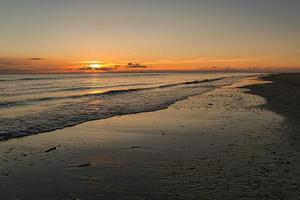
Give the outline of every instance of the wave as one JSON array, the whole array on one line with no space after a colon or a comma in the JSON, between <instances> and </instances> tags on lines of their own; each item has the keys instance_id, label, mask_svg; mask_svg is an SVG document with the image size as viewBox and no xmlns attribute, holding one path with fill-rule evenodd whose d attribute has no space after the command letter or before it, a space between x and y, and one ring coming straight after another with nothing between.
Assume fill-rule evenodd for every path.
<instances>
[{"instance_id":1,"label":"wave","mask_svg":"<svg viewBox=\"0 0 300 200\"><path fill-rule=\"evenodd\" d=\"M53 89L52 85L51 87L45 87L41 89L43 90L31 92L26 92L26 91L8 94L0 94L0 96L5 96L7 97L12 96L16 96L26 94L39 94L46 93L63 92L82 91L89 90L93 90L109 88L118 87L138 86L140 86L150 85L150 83L136 83L132 84L127 84L111 85L95 87L75 87L71 88ZM39 89L39 87L32 87L29 89ZM44 84L47 85L49 84Z\"/></svg>"},{"instance_id":2,"label":"wave","mask_svg":"<svg viewBox=\"0 0 300 200\"><path fill-rule=\"evenodd\" d=\"M34 77L18 78L0 79L0 82L4 82L21 81L30 81L47 80L57 80L68 79L77 78L75 79L82 78L89 78L96 75L89 74L91 75L81 75L77 74L77 76L69 77L71 76L66 76L44 77ZM161 76L164 74L156 73L151 73L147 74L143 73L139 74L140 73L124 73L112 74L106 73L105 76L98 74L97 73L98 77L109 77L113 76L128 77L136 77L143 76L141 77L150 76Z\"/></svg>"},{"instance_id":3,"label":"wave","mask_svg":"<svg viewBox=\"0 0 300 200\"><path fill-rule=\"evenodd\" d=\"M66 127L77 125L89 121L109 118L115 116L154 111L164 109L181 100L210 91L221 85L226 85L235 82L236 78L226 77L189 81L165 84L165 85L160 84L152 85L148 87L136 87L116 90L110 90L95 94L88 93L80 94L75 94L68 96L51 96L10 102L4 102L0 103L4 108L16 105L30 104L35 105L40 102L51 101L44 103L42 109L33 110L24 106L24 112L22 106L22 115L18 115L18 108L10 108L14 111L17 110L16 115L8 116L1 115L0 120L0 141L12 138L25 136L62 129ZM69 98L79 100L53 101L60 99L66 99ZM227 78L225 81L215 82ZM121 82L125 84L127 82Z\"/></svg>"},{"instance_id":4,"label":"wave","mask_svg":"<svg viewBox=\"0 0 300 200\"><path fill-rule=\"evenodd\" d=\"M60 79L56 77L51 77L43 78L39 77L37 78L23 78L9 79L4 79L0 80L1 82L5 82L18 81L27 81L42 80L51 80Z\"/></svg>"},{"instance_id":5,"label":"wave","mask_svg":"<svg viewBox=\"0 0 300 200\"><path fill-rule=\"evenodd\" d=\"M121 87L132 86L136 86L149 85L151 84L143 83L136 83L132 84L125 84L113 85L109 86L93 87L83 87L71 88L67 88L56 90L54 90L55 92L66 91L77 91L90 90L101 89L115 87ZM53 90L51 91L52 93L53 91Z\"/></svg>"},{"instance_id":6,"label":"wave","mask_svg":"<svg viewBox=\"0 0 300 200\"><path fill-rule=\"evenodd\" d=\"M59 104L55 108L50 108L44 111L23 116L18 116L14 118L3 118L0 120L1 124L0 129L0 141L12 138L21 137L55 130L80 124L88 121L104 119L116 116L145 112L149 112L167 108L178 101L183 100L191 96L201 94L210 91L215 88L212 86L197 87L193 90L187 88L177 88L174 90L168 90L168 95L163 95L166 91L158 90L144 93L140 95L136 95L117 98L105 98L95 102L93 99L88 99L83 102L79 102L68 104ZM116 94L122 91L110 91L110 93Z\"/></svg>"},{"instance_id":7,"label":"wave","mask_svg":"<svg viewBox=\"0 0 300 200\"><path fill-rule=\"evenodd\" d=\"M198 80L186 82L171 84L160 86L158 87L161 88L170 87L182 85L197 84L203 83L216 81L225 79L227 77L222 77L220 78L210 79Z\"/></svg>"},{"instance_id":8,"label":"wave","mask_svg":"<svg viewBox=\"0 0 300 200\"><path fill-rule=\"evenodd\" d=\"M56 100L71 99L76 99L90 97L100 96L111 95L115 95L125 93L135 92L149 90L158 89L162 89L184 85L198 84L217 81L225 79L227 77L222 77L220 78L208 79L183 82L171 84L162 85L158 86L143 88L124 89L118 90L111 90L103 92L95 93L82 94L78 95L73 95L57 97L46 97L31 99L22 100L16 101L0 102L0 108L7 108L15 106L19 106L26 105L32 103L50 101Z\"/></svg>"},{"instance_id":9,"label":"wave","mask_svg":"<svg viewBox=\"0 0 300 200\"><path fill-rule=\"evenodd\" d=\"M60 80L64 79L81 78L88 78L91 76L77 76L69 77L65 76L67 77L61 76L55 76L53 77L35 77L19 78L14 78L4 79L0 79L0 82L4 82L21 81L28 81L45 80Z\"/></svg>"}]
</instances>

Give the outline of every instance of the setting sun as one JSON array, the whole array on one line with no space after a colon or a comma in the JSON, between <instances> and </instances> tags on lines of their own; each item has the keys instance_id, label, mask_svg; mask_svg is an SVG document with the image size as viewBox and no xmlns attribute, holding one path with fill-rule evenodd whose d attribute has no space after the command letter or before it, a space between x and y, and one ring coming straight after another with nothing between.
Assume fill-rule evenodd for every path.
<instances>
[{"instance_id":1,"label":"setting sun","mask_svg":"<svg viewBox=\"0 0 300 200\"><path fill-rule=\"evenodd\" d=\"M91 64L88 66L92 69L97 69L101 68L101 65L99 64Z\"/></svg>"}]
</instances>

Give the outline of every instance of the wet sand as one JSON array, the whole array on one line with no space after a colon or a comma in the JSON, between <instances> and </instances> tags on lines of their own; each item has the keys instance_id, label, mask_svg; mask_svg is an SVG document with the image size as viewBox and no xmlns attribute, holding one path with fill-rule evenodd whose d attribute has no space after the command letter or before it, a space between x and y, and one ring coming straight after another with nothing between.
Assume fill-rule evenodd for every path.
<instances>
[{"instance_id":1,"label":"wet sand","mask_svg":"<svg viewBox=\"0 0 300 200\"><path fill-rule=\"evenodd\" d=\"M264 81L253 78L247 78L234 85L220 88L213 91L178 102L167 109L153 112L115 117L109 119L89 122L62 130L1 142L0 153L0 199L89 199L247 199L300 199L300 154L285 136L290 126L281 113L271 111L262 97L250 93L244 86L254 84L261 84L255 88L267 86Z\"/></svg>"}]
</instances>

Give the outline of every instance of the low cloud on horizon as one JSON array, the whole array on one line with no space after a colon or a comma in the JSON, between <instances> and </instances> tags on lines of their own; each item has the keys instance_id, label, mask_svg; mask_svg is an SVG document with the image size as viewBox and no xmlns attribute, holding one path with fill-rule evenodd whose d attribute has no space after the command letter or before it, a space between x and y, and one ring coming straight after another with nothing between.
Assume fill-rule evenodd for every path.
<instances>
[{"instance_id":1,"label":"low cloud on horizon","mask_svg":"<svg viewBox=\"0 0 300 200\"><path fill-rule=\"evenodd\" d=\"M79 70L84 71L93 71L91 70L96 71L112 71L116 69L116 67L107 67L95 68L88 66L87 67L83 67L79 68Z\"/></svg>"},{"instance_id":2,"label":"low cloud on horizon","mask_svg":"<svg viewBox=\"0 0 300 200\"><path fill-rule=\"evenodd\" d=\"M35 57L28 59L29 60L34 61L38 61L45 60L43 58Z\"/></svg>"},{"instance_id":3,"label":"low cloud on horizon","mask_svg":"<svg viewBox=\"0 0 300 200\"><path fill-rule=\"evenodd\" d=\"M126 65L116 65L109 67L110 66L105 66L97 68L96 68L89 66L84 66L79 68L79 70L84 71L112 71L120 69L145 69L151 67L149 66L144 65L137 63L132 63L130 62Z\"/></svg>"},{"instance_id":4,"label":"low cloud on horizon","mask_svg":"<svg viewBox=\"0 0 300 200\"><path fill-rule=\"evenodd\" d=\"M143 69L148 68L149 68L149 66L138 64L140 63L129 63L124 67L127 68L145 68Z\"/></svg>"}]
</instances>

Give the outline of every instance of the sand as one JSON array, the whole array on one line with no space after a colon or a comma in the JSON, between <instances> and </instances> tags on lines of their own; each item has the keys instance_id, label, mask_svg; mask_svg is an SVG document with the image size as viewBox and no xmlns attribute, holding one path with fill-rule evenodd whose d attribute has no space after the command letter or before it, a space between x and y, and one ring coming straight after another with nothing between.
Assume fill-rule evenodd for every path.
<instances>
[{"instance_id":1,"label":"sand","mask_svg":"<svg viewBox=\"0 0 300 200\"><path fill-rule=\"evenodd\" d=\"M289 133L287 134L290 144L295 146L300 151L300 142L299 138L300 130L300 73L282 73L280 74L275 74L261 78L261 80L267 81L269 84L259 85L253 85L246 88L250 89L249 93L259 95L265 98L267 102L264 106L267 109L274 111L280 115L285 117L285 122L289 129Z\"/></svg>"},{"instance_id":2,"label":"sand","mask_svg":"<svg viewBox=\"0 0 300 200\"><path fill-rule=\"evenodd\" d=\"M0 199L52 199L187 199L300 199L300 164L299 153L295 146L290 144L289 138L285 137L290 127L285 116L266 107L267 103L264 98L249 93L249 89L242 87L254 84L259 84L263 87L265 82L256 78L247 78L234 85L220 88L213 91L178 102L167 109L153 112L122 116L103 120L89 122L61 130L1 142L0 153Z\"/></svg>"}]
</instances>

